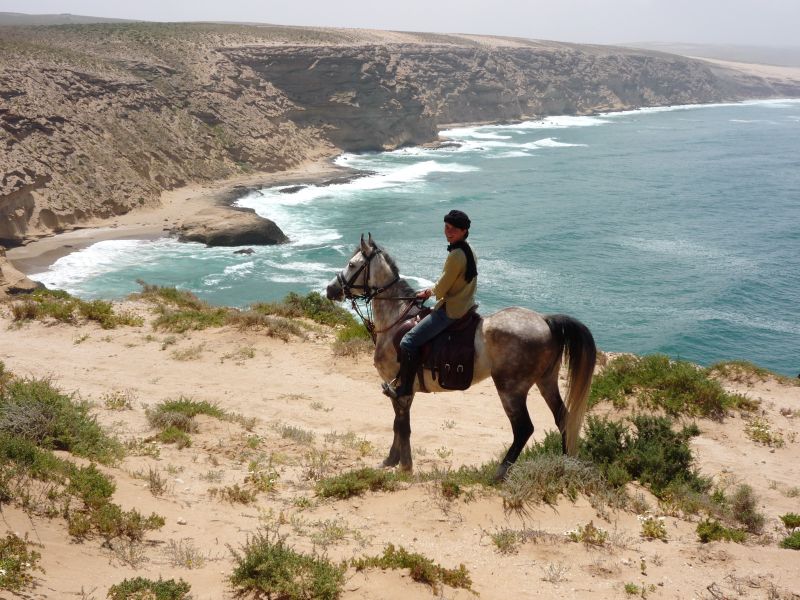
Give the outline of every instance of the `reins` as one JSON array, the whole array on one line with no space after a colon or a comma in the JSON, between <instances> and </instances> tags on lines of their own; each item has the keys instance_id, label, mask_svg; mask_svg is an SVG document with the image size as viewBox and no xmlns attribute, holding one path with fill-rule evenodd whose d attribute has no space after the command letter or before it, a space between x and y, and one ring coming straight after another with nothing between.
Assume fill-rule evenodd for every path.
<instances>
[{"instance_id":1,"label":"reins","mask_svg":"<svg viewBox=\"0 0 800 600\"><path fill-rule=\"evenodd\" d=\"M383 251L377 248L368 258L362 251L365 261L348 280L344 278L344 270L337 274L337 280L340 284L346 298L350 300L353 310L359 317L372 338L373 344L376 344L378 334L387 332L401 322L410 318L408 314L417 303L419 299L415 296L400 296L385 298L378 297L401 280L399 275L386 285L378 287L369 286L369 272L371 260ZM389 326L379 330L375 329L372 308L371 304L373 300L409 301L398 318ZM355 280L364 270L364 285L355 285ZM357 300L363 300L366 316L358 304ZM362 294L353 294L354 289L364 290Z\"/></svg>"}]
</instances>

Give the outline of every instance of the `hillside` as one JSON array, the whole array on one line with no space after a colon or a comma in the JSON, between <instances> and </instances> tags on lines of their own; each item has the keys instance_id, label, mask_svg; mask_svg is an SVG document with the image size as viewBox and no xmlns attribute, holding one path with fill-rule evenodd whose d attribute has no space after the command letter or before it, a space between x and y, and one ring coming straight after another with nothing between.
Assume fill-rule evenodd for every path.
<instances>
[{"instance_id":1,"label":"hillside","mask_svg":"<svg viewBox=\"0 0 800 600\"><path fill-rule=\"evenodd\" d=\"M800 80L747 74L726 67L657 52L493 37L356 30L210 24L104 23L83 25L0 27L0 234L0 244L8 246L157 203L162 190L254 172L274 172L330 157L342 151L376 150L437 140L437 127L446 123L532 119L554 114L579 114L648 106L800 95Z\"/></svg>"},{"instance_id":2,"label":"hillside","mask_svg":"<svg viewBox=\"0 0 800 600\"><path fill-rule=\"evenodd\" d=\"M333 352L333 330L307 321L264 320L263 328L228 326L181 330L192 321L162 319L174 309L140 301L115 304L115 310L141 316L142 320L107 330L80 317L74 321L14 321L14 304L0 304L0 499L6 532L28 540L28 548L42 555L26 569L32 578L24 598L105 598L110 587L138 577L188 582L195 600L235 598L230 579L236 565L234 554L258 532L279 531L296 552L324 557L333 564L382 553L391 544L422 556L448 570L465 569L459 577L428 585L407 568L347 567L339 596L344 600L452 598L490 600L512 598L724 598L798 600L797 551L778 547L788 534L779 516L799 512L800 448L800 389L787 380L735 368L718 373L724 389L747 397L718 416L674 419L675 430L697 423L688 443L660 445L653 470L690 448L689 469L666 491L642 475L624 486L625 499L574 481L574 490L559 487L515 510L513 484L494 487L480 483L480 466L498 458L512 438L509 424L490 379L464 392L416 396L412 412L415 476L345 497L347 475L380 462L391 443L393 410L380 391L370 354ZM52 426L41 418L63 402L51 389L68 397L125 446L124 456L108 462L91 451L101 438L85 420L40 443L56 449L34 460L9 441ZM148 528L134 521L120 532L112 526L113 516L96 523L93 507L102 505L165 519ZM597 404L588 414L618 421L653 412L634 404L642 389L629 396L627 408L616 401ZM554 427L551 412L534 387L528 401L539 445ZM697 528L710 516L723 521L738 541L700 541ZM166 402L202 410L182 424L177 417L155 419ZM109 482L100 501L88 493L101 477L88 467L90 458ZM46 475L60 464L81 467L68 482ZM92 433L88 448L75 441L85 429ZM587 478L603 463L581 463ZM530 475L531 486L546 485L538 470ZM337 480L341 486L335 495L324 490ZM748 503L739 491L751 485ZM653 530L643 528L649 514ZM709 485L704 494L690 489Z\"/></svg>"}]
</instances>

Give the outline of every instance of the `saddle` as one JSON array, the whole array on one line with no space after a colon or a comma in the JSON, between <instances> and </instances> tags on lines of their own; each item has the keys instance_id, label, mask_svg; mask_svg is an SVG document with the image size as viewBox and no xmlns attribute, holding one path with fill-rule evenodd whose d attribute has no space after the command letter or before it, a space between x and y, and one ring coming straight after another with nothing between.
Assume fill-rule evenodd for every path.
<instances>
[{"instance_id":1,"label":"saddle","mask_svg":"<svg viewBox=\"0 0 800 600\"><path fill-rule=\"evenodd\" d=\"M423 369L430 369L433 378L445 390L465 390L469 388L473 379L475 351L474 342L476 329L482 320L475 305L462 317L453 323L446 329L424 345L421 350L421 363L418 374L421 391L427 391L424 384ZM402 323L393 337L393 343L400 363L400 343L404 335L432 310L425 306L416 316Z\"/></svg>"}]
</instances>

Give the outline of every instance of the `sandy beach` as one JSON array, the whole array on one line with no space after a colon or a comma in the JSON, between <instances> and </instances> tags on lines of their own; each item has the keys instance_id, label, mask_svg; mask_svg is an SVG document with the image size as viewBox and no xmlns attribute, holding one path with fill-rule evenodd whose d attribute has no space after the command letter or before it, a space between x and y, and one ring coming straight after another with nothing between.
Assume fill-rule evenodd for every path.
<instances>
[{"instance_id":1,"label":"sandy beach","mask_svg":"<svg viewBox=\"0 0 800 600\"><path fill-rule=\"evenodd\" d=\"M7 257L17 269L27 274L31 274L44 271L59 258L100 241L115 239L155 239L170 235L170 232L180 227L181 223L209 206L229 205L250 190L278 185L319 183L353 174L353 170L335 165L329 159L308 163L291 170L267 173L256 173L208 183L195 183L179 188L162 192L159 206L135 209L126 214L106 220L94 219L81 224L79 228L64 233L47 236L7 251Z\"/></svg>"}]
</instances>

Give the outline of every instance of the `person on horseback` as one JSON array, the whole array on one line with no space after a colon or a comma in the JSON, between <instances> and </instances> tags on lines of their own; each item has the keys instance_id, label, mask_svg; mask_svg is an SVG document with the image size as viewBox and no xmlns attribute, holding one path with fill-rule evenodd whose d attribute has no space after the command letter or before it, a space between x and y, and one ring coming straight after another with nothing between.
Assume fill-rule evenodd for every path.
<instances>
[{"instance_id":1,"label":"person on horseback","mask_svg":"<svg viewBox=\"0 0 800 600\"><path fill-rule=\"evenodd\" d=\"M475 255L467 241L471 221L463 211L451 210L444 218L444 234L449 244L447 247L448 253L441 276L432 289L419 290L416 294L417 299L423 302L433 295L438 299L433 311L403 336L401 343L401 362L397 377L392 383L382 383L383 393L393 399L412 394L414 379L420 363L422 346L466 314L473 307L477 285L477 271Z\"/></svg>"}]
</instances>

